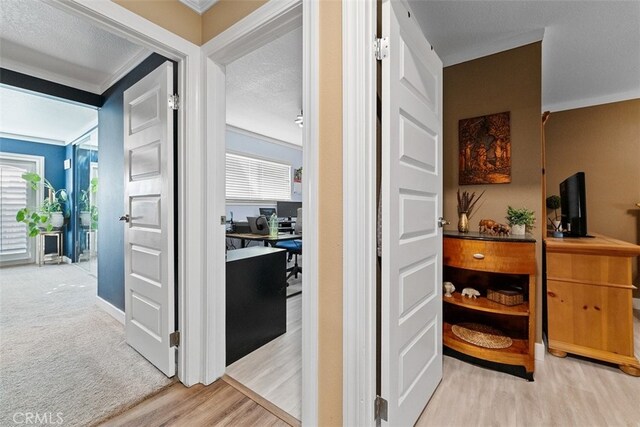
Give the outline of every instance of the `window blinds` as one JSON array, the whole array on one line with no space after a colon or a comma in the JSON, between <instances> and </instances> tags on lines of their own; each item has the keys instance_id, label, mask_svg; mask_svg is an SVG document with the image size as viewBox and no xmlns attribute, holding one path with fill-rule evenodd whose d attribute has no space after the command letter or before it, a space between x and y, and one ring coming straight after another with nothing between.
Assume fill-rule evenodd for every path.
<instances>
[{"instance_id":1,"label":"window blinds","mask_svg":"<svg viewBox=\"0 0 640 427\"><path fill-rule=\"evenodd\" d=\"M15 218L18 210L26 206L28 201L28 189L26 181L21 178L22 174L27 170L8 165L0 164L0 256L28 254L28 240L25 227L25 224L17 222Z\"/></svg>"},{"instance_id":2,"label":"window blinds","mask_svg":"<svg viewBox=\"0 0 640 427\"><path fill-rule=\"evenodd\" d=\"M253 200L257 201L268 200L291 200L291 166L280 163L265 160L231 153L226 153L226 200Z\"/></svg>"}]
</instances>

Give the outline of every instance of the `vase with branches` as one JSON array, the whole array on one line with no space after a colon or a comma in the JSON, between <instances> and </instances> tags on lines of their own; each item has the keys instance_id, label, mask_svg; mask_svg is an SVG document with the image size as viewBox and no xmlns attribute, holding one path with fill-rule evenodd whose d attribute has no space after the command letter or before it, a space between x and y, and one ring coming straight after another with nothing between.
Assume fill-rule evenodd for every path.
<instances>
[{"instance_id":1,"label":"vase with branches","mask_svg":"<svg viewBox=\"0 0 640 427\"><path fill-rule=\"evenodd\" d=\"M472 216L476 205L483 195L485 190L476 197L476 192L470 193L465 190L461 193L459 188L457 191L457 210L459 219L458 222L458 231L463 232L469 232L469 221Z\"/></svg>"}]
</instances>

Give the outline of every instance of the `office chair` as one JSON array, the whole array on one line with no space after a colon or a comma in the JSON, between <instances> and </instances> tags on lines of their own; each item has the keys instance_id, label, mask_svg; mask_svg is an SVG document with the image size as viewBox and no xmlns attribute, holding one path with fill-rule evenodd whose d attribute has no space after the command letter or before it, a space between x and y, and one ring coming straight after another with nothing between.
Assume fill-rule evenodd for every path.
<instances>
[{"instance_id":1,"label":"office chair","mask_svg":"<svg viewBox=\"0 0 640 427\"><path fill-rule=\"evenodd\" d=\"M287 250L288 254L288 262L294 256L294 266L287 269L288 274L286 280L293 276L297 279L298 274L302 272L301 268L298 264L298 255L302 256L302 240L295 240L283 241L276 243L275 247ZM302 208L298 208L296 222L294 230L296 234L302 234Z\"/></svg>"}]
</instances>

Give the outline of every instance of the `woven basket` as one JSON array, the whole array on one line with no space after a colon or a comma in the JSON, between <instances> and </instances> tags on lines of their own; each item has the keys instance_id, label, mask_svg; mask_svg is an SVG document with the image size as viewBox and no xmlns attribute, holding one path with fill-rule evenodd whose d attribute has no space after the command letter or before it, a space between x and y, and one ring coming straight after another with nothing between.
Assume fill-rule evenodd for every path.
<instances>
[{"instance_id":1,"label":"woven basket","mask_svg":"<svg viewBox=\"0 0 640 427\"><path fill-rule=\"evenodd\" d=\"M495 349L501 349L510 347L513 343L512 339L504 334L503 332L487 325L475 323L461 323L452 326L452 331L455 336L465 341L480 347Z\"/></svg>"},{"instance_id":2,"label":"woven basket","mask_svg":"<svg viewBox=\"0 0 640 427\"><path fill-rule=\"evenodd\" d=\"M522 304L524 302L524 298L523 293L515 290L501 290L487 289L487 299L504 305L511 306Z\"/></svg>"}]
</instances>

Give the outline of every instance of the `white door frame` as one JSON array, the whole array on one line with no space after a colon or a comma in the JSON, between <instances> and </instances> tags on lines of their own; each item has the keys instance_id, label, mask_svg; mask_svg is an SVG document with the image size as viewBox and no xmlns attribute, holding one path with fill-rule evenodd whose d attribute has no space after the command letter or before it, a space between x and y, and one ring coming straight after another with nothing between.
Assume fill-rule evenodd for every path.
<instances>
[{"instance_id":1,"label":"white door frame","mask_svg":"<svg viewBox=\"0 0 640 427\"><path fill-rule=\"evenodd\" d=\"M377 5L375 0L342 1L343 53L343 212L344 216L343 255L343 424L350 426L374 426L374 400L376 396L376 258L376 173L377 169L376 134L377 68L374 43L376 36Z\"/></svg>"},{"instance_id":2,"label":"white door frame","mask_svg":"<svg viewBox=\"0 0 640 427\"><path fill-rule=\"evenodd\" d=\"M226 124L225 65L236 59L297 27L301 16L303 23L303 110L305 114L303 164L305 176L303 182L303 222L305 226L305 267L302 274L305 290L302 295L302 423L309 425L317 425L317 393L318 383L317 350L318 333L317 306L318 285L317 274L318 147L318 1L282 0L267 3L204 45L202 65L206 88L205 133L208 143L206 148L207 174L207 211L212 219L207 228L207 240L206 257L208 261L206 287L203 300L206 308L205 334L206 340L204 372L205 383L210 383L225 373L225 248L225 226L215 220L225 215L225 134Z\"/></svg>"},{"instance_id":3,"label":"white door frame","mask_svg":"<svg viewBox=\"0 0 640 427\"><path fill-rule=\"evenodd\" d=\"M204 173L202 128L200 47L155 24L111 1L81 0L45 0L48 4L85 19L106 30L147 48L177 62L178 74L178 91L181 95L181 107L179 111L177 151L178 167L178 256L178 310L181 341L178 351L178 377L185 385L190 386L203 381L201 374L202 358L202 294L204 286L204 236L202 231L205 227L203 198L205 187L202 179Z\"/></svg>"}]
</instances>

